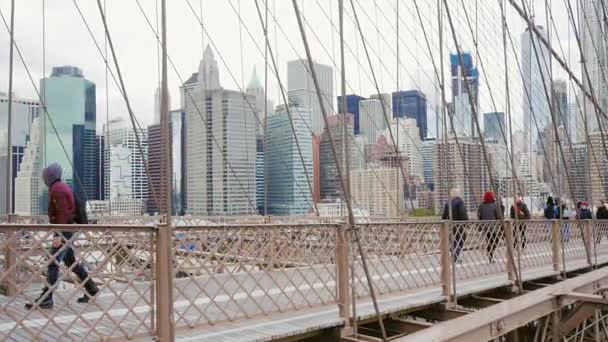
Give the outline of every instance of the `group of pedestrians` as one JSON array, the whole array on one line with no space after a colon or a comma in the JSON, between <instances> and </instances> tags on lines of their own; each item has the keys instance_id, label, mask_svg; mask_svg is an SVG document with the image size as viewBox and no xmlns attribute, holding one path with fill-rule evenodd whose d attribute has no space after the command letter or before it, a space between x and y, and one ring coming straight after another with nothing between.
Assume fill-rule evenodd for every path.
<instances>
[{"instance_id":1,"label":"group of pedestrians","mask_svg":"<svg viewBox=\"0 0 608 342\"><path fill-rule=\"evenodd\" d=\"M450 193L450 201L445 204L442 219L455 221L452 227L452 254L455 262L462 262L462 254L467 238L466 222L469 218L465 203L458 189L452 189ZM568 220L572 215L575 220L593 219L593 214L588 202L582 201L577 203L574 215L568 210L567 205L559 200L548 196L544 210L544 218L551 219ZM519 193L516 197L515 204L510 207L510 218L516 221L513 227L514 247L521 250L525 249L527 240L526 233L526 221L531 219L531 212ZM477 214L477 219L481 221L498 221L503 219L505 208L502 202L497 202L494 192L485 192L482 201L478 207ZM486 254L490 263L495 262L494 257L495 251L504 234L503 228L487 227L481 225L477 228L481 232L485 230ZM599 220L608 220L608 201L601 201L601 205L597 209L595 218ZM608 236L608 226L605 232L597 235L598 241L603 234ZM569 235L568 231L561 234Z\"/></svg>"},{"instance_id":2,"label":"group of pedestrians","mask_svg":"<svg viewBox=\"0 0 608 342\"><path fill-rule=\"evenodd\" d=\"M461 222L469 220L465 204L458 189L452 189L450 196L450 206L447 202L443 209L442 219L446 220L451 218L454 221L459 221L454 224L452 229L453 241L453 257L456 262L462 262L461 256L467 238L466 225ZM505 208L502 202L497 203L496 197L493 192L487 191L484 195L482 201L477 210L477 219L484 221L495 221L502 220L504 216ZM494 255L499 242L503 235L502 227L498 229L488 226L485 230L486 250L487 256L490 263L495 262ZM512 219L525 220L529 220L531 215L529 210L521 195L516 196L516 203L510 207L510 216ZM526 240L525 225L520 223L514 229L516 246L525 248Z\"/></svg>"}]
</instances>

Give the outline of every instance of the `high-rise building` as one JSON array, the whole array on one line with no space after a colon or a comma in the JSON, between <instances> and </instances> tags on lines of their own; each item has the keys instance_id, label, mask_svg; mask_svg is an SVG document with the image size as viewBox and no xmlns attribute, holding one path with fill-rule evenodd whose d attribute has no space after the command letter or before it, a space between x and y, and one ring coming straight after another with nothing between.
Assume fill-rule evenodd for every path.
<instances>
[{"instance_id":1,"label":"high-rise building","mask_svg":"<svg viewBox=\"0 0 608 342\"><path fill-rule=\"evenodd\" d=\"M387 121L389 124L392 120L393 114L392 116L393 111L392 106L392 95L389 93L376 93L370 95L370 99L375 99L380 100L383 107L382 114L384 119L385 116L387 118L383 121L385 122L385 127L387 127Z\"/></svg>"},{"instance_id":2,"label":"high-rise building","mask_svg":"<svg viewBox=\"0 0 608 342\"><path fill-rule=\"evenodd\" d=\"M469 52L460 54L450 54L451 75L452 83L452 93L453 121L452 132L459 136L477 136L474 114L479 112L479 73L472 56Z\"/></svg>"},{"instance_id":3,"label":"high-rise building","mask_svg":"<svg viewBox=\"0 0 608 342\"><path fill-rule=\"evenodd\" d=\"M387 121L384 116L384 111L382 101L379 99L370 99L366 100L359 101L360 125L360 134L366 137L368 142L372 144L376 143L380 135L387 127Z\"/></svg>"},{"instance_id":4,"label":"high-rise building","mask_svg":"<svg viewBox=\"0 0 608 342\"><path fill-rule=\"evenodd\" d=\"M38 100L23 99L13 96L12 103L11 147L12 153L12 181L11 188L15 190L15 179L18 173L27 141L30 139L30 131L33 119L39 116L39 104ZM8 112L8 94L4 93L0 93L0 124L0 154L0 182L5 190L6 173L8 169L8 132L7 128ZM7 208L5 196L0 196L0 214L4 214ZM12 206L14 209L15 192L12 190Z\"/></svg>"},{"instance_id":5,"label":"high-rise building","mask_svg":"<svg viewBox=\"0 0 608 342\"><path fill-rule=\"evenodd\" d=\"M425 94L417 90L412 90L408 91L403 91L393 92L392 96L393 110L393 116L401 118L410 118L415 119L419 130L419 136L421 141L424 141L428 134L427 121L427 100Z\"/></svg>"},{"instance_id":6,"label":"high-rise building","mask_svg":"<svg viewBox=\"0 0 608 342\"><path fill-rule=\"evenodd\" d=\"M170 143L172 147L171 151L172 197L172 215L176 215L180 216L185 214L185 198L186 194L185 183L185 164L183 162L185 151L184 140L185 124L184 126L185 113L180 109L170 111L170 126L171 128ZM155 190L160 202L162 199L160 189L162 189L161 178L162 162L165 157L163 146L160 124L156 124L148 127L148 151L147 158L149 175L148 196L146 207L149 214L155 214L163 212L164 209L159 207L154 197Z\"/></svg>"},{"instance_id":7,"label":"high-rise building","mask_svg":"<svg viewBox=\"0 0 608 342\"><path fill-rule=\"evenodd\" d=\"M581 0L578 17L580 21L579 26L579 35L583 52L583 58L587 72L583 68L582 73L582 82L586 91L593 94L604 113L608 110L608 85L605 78L608 65L608 38L606 31L605 11L602 10L606 4L604 0ZM579 94L581 105L580 112L587 113L588 121L588 129L590 133L595 132L599 132L599 126L596 113L596 109L591 100L582 94ZM605 119L601 121L606 125ZM605 126L602 130L606 132Z\"/></svg>"},{"instance_id":8,"label":"high-rise building","mask_svg":"<svg viewBox=\"0 0 608 342\"><path fill-rule=\"evenodd\" d=\"M554 118L558 124L558 126L564 127L565 130L570 138L574 142L575 137L571 135L572 131L571 124L570 111L568 107L568 86L565 80L554 80L552 84L552 90L553 110Z\"/></svg>"},{"instance_id":9,"label":"high-rise building","mask_svg":"<svg viewBox=\"0 0 608 342\"><path fill-rule=\"evenodd\" d=\"M323 116L311 73L310 73L308 60L303 59L288 61L287 84L289 101L300 106L311 110L311 127L314 134L322 134L325 126ZM323 103L328 115L333 112L333 101L334 97L333 92L333 71L331 66L312 62L317 77Z\"/></svg>"},{"instance_id":10,"label":"high-rise building","mask_svg":"<svg viewBox=\"0 0 608 342\"><path fill-rule=\"evenodd\" d=\"M605 149L603 148L602 137L599 131L590 133L590 147L588 153L586 153L587 158L594 155L598 164L596 165L593 158L591 160L590 177L582 177L582 178L591 180L590 186L592 193L591 193L594 201L601 200L608 200L606 194L608 194L608 155ZM575 168L585 170L585 168L579 165L587 165L586 158L583 164L577 164L578 160L574 160L569 166L571 165Z\"/></svg>"},{"instance_id":11,"label":"high-rise building","mask_svg":"<svg viewBox=\"0 0 608 342\"><path fill-rule=\"evenodd\" d=\"M354 205L359 209L367 212L371 217L398 217L402 212L400 208L404 202L403 191L400 191L404 185L403 178L398 167L388 167L385 166L376 168L352 170L350 173L351 187L351 194Z\"/></svg>"},{"instance_id":12,"label":"high-rise building","mask_svg":"<svg viewBox=\"0 0 608 342\"><path fill-rule=\"evenodd\" d=\"M434 191L434 165L433 152L438 141L434 138L428 138L422 142L420 147L422 156L424 175L424 182L430 191Z\"/></svg>"},{"instance_id":13,"label":"high-rise building","mask_svg":"<svg viewBox=\"0 0 608 342\"><path fill-rule=\"evenodd\" d=\"M354 134L356 135L360 134L360 101L367 99L355 94L350 94L346 96L346 113L351 113L354 117ZM338 113L342 113L342 97L338 95L337 99L338 109Z\"/></svg>"},{"instance_id":14,"label":"high-rise building","mask_svg":"<svg viewBox=\"0 0 608 342\"><path fill-rule=\"evenodd\" d=\"M423 159L421 151L421 145L422 143L419 137L419 130L415 119L409 118L404 118L396 117L391 124L391 130L397 145L403 157L403 165L408 176L416 183L420 183L424 181L424 172ZM388 129L384 131L384 136L390 141L389 133Z\"/></svg>"},{"instance_id":15,"label":"high-rise building","mask_svg":"<svg viewBox=\"0 0 608 342\"><path fill-rule=\"evenodd\" d=\"M504 142L506 138L508 142L508 134L506 126L505 116L505 112L488 112L483 114L484 133L485 139L489 141L498 142Z\"/></svg>"},{"instance_id":16,"label":"high-rise building","mask_svg":"<svg viewBox=\"0 0 608 342\"><path fill-rule=\"evenodd\" d=\"M590 150L585 143L572 144L570 148L565 148L564 151L565 162L568 170L568 177L564 174L555 176L563 179L564 185L566 191L561 193L570 194L573 201L588 201L590 192L589 183L589 176L587 168ZM608 190L608 186L603 185L607 182L605 178L593 177L593 175L598 175L597 167L593 161L591 162L592 186L592 195L598 195L594 199L599 200L604 199L605 195L604 189ZM602 164L606 165L606 159L598 160L601 171Z\"/></svg>"},{"instance_id":17,"label":"high-rise building","mask_svg":"<svg viewBox=\"0 0 608 342\"><path fill-rule=\"evenodd\" d=\"M95 190L96 194L96 198L100 200L105 200L106 179L105 158L105 135L96 135L97 160L98 170L96 178L96 186Z\"/></svg>"},{"instance_id":18,"label":"high-rise building","mask_svg":"<svg viewBox=\"0 0 608 342\"><path fill-rule=\"evenodd\" d=\"M225 90L219 85L219 73L214 55L211 49L207 46L195 81L191 78L182 87L186 120L186 156L187 214L216 216L229 215L248 215L256 213L256 126L251 124L255 118L250 104L255 102L252 97L237 91Z\"/></svg>"},{"instance_id":19,"label":"high-rise building","mask_svg":"<svg viewBox=\"0 0 608 342\"><path fill-rule=\"evenodd\" d=\"M266 116L264 112L265 108L268 114L274 112L274 105L271 100L267 100L266 106L264 101L266 100L264 87L257 74L255 67L254 67L252 75L246 89L246 94L255 99L255 101L250 105L254 105L254 109L255 115L251 124L256 126L256 135L263 135L263 123Z\"/></svg>"},{"instance_id":20,"label":"high-rise building","mask_svg":"<svg viewBox=\"0 0 608 342\"><path fill-rule=\"evenodd\" d=\"M533 153L542 153L539 141L539 132L542 132L551 122L551 116L549 103L546 95L551 93L551 57L549 51L536 36L535 32L530 32L528 27L521 37L521 48L522 80L524 88L523 105L524 133L526 144L526 152ZM544 27L536 25L536 27L546 38L546 31Z\"/></svg>"},{"instance_id":21,"label":"high-rise building","mask_svg":"<svg viewBox=\"0 0 608 342\"><path fill-rule=\"evenodd\" d=\"M266 159L268 171L268 213L272 215L300 215L307 214L313 205L311 192L312 184L308 185L308 179L312 180L312 137L307 129L310 125L310 111L305 108L298 108L294 105L289 108L290 112L299 111L300 115L293 116L293 132L290 124L288 111L285 105L279 105L275 113L268 118L268 150ZM296 136L302 153L301 159L296 142ZM304 165L301 164L304 159Z\"/></svg>"},{"instance_id":22,"label":"high-rise building","mask_svg":"<svg viewBox=\"0 0 608 342\"><path fill-rule=\"evenodd\" d=\"M320 196L321 200L334 199L338 199L342 197L342 186L338 172L338 168L332 150L331 141L327 132L324 132L320 141L319 155L320 157ZM345 119L340 115L331 116L329 122L329 130L333 139L342 172L346 172L345 163L346 155L344 145L346 139L348 139L348 150L350 154L350 161L352 166L355 146L352 144L353 138L353 115L347 114ZM348 136L344 136L344 127L345 123Z\"/></svg>"},{"instance_id":23,"label":"high-rise building","mask_svg":"<svg viewBox=\"0 0 608 342\"><path fill-rule=\"evenodd\" d=\"M109 120L104 130L107 134L104 145L105 159L105 199L111 202L118 201L129 201L133 203L127 212L120 211L118 207L111 206L111 215L126 215L132 213L132 207L139 207L142 214L148 198L148 178L145 161L148 156L148 130L144 128L134 131L129 122L122 118Z\"/></svg>"},{"instance_id":24,"label":"high-rise building","mask_svg":"<svg viewBox=\"0 0 608 342\"><path fill-rule=\"evenodd\" d=\"M52 163L57 163L62 166L64 180L73 187L74 191L86 199L95 199L96 195L97 156L96 141L96 88L95 84L85 79L81 69L73 66L54 67L50 76L41 80L42 97L47 109L49 116L45 115L42 123L44 135L43 144L43 167Z\"/></svg>"},{"instance_id":25,"label":"high-rise building","mask_svg":"<svg viewBox=\"0 0 608 342\"><path fill-rule=\"evenodd\" d=\"M459 188L468 211L476 210L477 206L480 202L485 191L494 191L490 185L488 173L486 167L480 142L473 139L461 138L458 145L455 140L444 141L435 145L434 155L435 202L437 207L442 208L447 201L450 189ZM461 158L464 154L465 158Z\"/></svg>"},{"instance_id":26,"label":"high-rise building","mask_svg":"<svg viewBox=\"0 0 608 342\"><path fill-rule=\"evenodd\" d=\"M256 182L256 195L257 209L259 214L263 216L266 212L266 185L265 181L266 177L265 173L265 164L264 141L265 137L261 136L256 136L256 177L255 175Z\"/></svg>"},{"instance_id":27,"label":"high-rise building","mask_svg":"<svg viewBox=\"0 0 608 342\"><path fill-rule=\"evenodd\" d=\"M15 195L15 202L14 213L20 215L39 215L44 212L41 207L42 202L41 199L44 185L41 178L42 164L42 140L43 134L41 124L42 118L35 118L32 124L30 132L30 138L25 149L25 152L16 178L14 191Z\"/></svg>"}]
</instances>

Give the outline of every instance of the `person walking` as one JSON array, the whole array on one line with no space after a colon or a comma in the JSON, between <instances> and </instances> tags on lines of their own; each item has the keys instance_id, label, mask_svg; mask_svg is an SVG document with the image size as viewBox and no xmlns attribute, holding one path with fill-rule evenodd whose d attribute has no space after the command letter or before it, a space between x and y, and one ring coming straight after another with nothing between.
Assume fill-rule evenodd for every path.
<instances>
[{"instance_id":1,"label":"person walking","mask_svg":"<svg viewBox=\"0 0 608 342\"><path fill-rule=\"evenodd\" d=\"M468 216L465 204L461 197L460 190L455 188L450 191L451 197L451 203L445 203L442 219L447 221L450 217L450 207L451 205L452 221L468 221ZM466 239L465 223L456 223L452 225L453 243L453 257L456 262L461 262L461 255Z\"/></svg>"},{"instance_id":2,"label":"person walking","mask_svg":"<svg viewBox=\"0 0 608 342\"><path fill-rule=\"evenodd\" d=\"M483 197L483 202L479 206L477 215L479 220L486 221L494 221L502 219L502 209L496 204L496 200L493 192L487 191ZM494 263L494 253L502 234L497 225L490 225L486 227L485 237L486 239L486 249L489 263Z\"/></svg>"},{"instance_id":3,"label":"person walking","mask_svg":"<svg viewBox=\"0 0 608 342\"><path fill-rule=\"evenodd\" d=\"M56 283L59 277L59 264L62 262L76 274L81 284L84 283L84 287L86 291L85 295L77 299L78 303L86 303L97 294L99 290L96 284L89 276L84 267L80 264L74 265L76 261L73 248L71 247L73 232L63 232L54 234L50 253L52 257L47 267L47 284L43 288L41 294L34 303L29 303L25 305L26 309L31 309L37 307L47 309L53 308L53 291ZM50 224L71 224L75 223L77 213L78 209L74 194L70 187L61 180L62 174L62 169L59 164L53 163L44 169L42 173L42 177L45 184L49 190L49 201L48 214Z\"/></svg>"},{"instance_id":4,"label":"person walking","mask_svg":"<svg viewBox=\"0 0 608 342\"><path fill-rule=\"evenodd\" d=\"M510 214L511 219L515 219L517 216L518 223L514 228L514 232L516 241L516 247L520 246L522 250L525 249L526 241L526 227L523 221L531 219L531 216L529 210L521 195L517 195L515 205L511 205Z\"/></svg>"},{"instance_id":5,"label":"person walking","mask_svg":"<svg viewBox=\"0 0 608 342\"><path fill-rule=\"evenodd\" d=\"M550 195L547 199L545 208L544 209L544 217L551 220L556 219L558 216L558 208L553 199Z\"/></svg>"},{"instance_id":6,"label":"person walking","mask_svg":"<svg viewBox=\"0 0 608 342\"><path fill-rule=\"evenodd\" d=\"M603 200L602 200L596 212L596 219L599 220L608 220L608 202ZM598 222L598 231L596 239L596 243L600 243L602 236L607 235L608 237L608 225L604 223Z\"/></svg>"},{"instance_id":7,"label":"person walking","mask_svg":"<svg viewBox=\"0 0 608 342\"><path fill-rule=\"evenodd\" d=\"M577 209L576 218L578 220L588 220L593 219L593 215L591 209L590 211L588 202L584 201L583 202L579 202L580 204Z\"/></svg>"}]
</instances>

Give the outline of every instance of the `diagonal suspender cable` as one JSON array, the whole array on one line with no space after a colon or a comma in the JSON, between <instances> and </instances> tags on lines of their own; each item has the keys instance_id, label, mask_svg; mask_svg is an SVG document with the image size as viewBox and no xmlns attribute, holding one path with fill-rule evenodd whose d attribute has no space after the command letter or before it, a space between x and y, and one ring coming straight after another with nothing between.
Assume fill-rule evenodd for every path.
<instances>
[{"instance_id":1,"label":"diagonal suspender cable","mask_svg":"<svg viewBox=\"0 0 608 342\"><path fill-rule=\"evenodd\" d=\"M45 116L48 120L54 133L56 136L62 150L71 168L74 169L74 166L71 158L68 153L64 143L59 134L52 118L46 106L46 101L43 103L41 103ZM42 94L36 84L31 73L27 64L16 41L13 39L13 45L25 70L29 80L38 98L42 98ZM87 195L82 182L78 174L79 173L74 172L73 175L75 180L78 184L83 190L83 194L85 202L88 203L87 199ZM1 9L0 10L0 18L1 18L5 28L9 34L12 32ZM94 212L94 208L91 206L88 207ZM43 132L47 135L45 129Z\"/></svg>"},{"instance_id":2,"label":"diagonal suspender cable","mask_svg":"<svg viewBox=\"0 0 608 342\"><path fill-rule=\"evenodd\" d=\"M477 109L469 82L465 80L464 83L468 94L469 104L473 113L472 114L481 145L483 155L485 164L492 186L496 187L496 183L494 181L494 176L491 169L487 152L478 119L477 113ZM465 70L464 60L452 19L449 6L447 0L443 0L449 25L454 43L456 48L461 69ZM517 281L520 292L522 291L521 274L521 268L519 264L517 268L519 271L517 277L518 277ZM504 225L504 215L498 215L502 224ZM494 193L498 194L498 189L495 189ZM497 205L497 211L500 209Z\"/></svg>"},{"instance_id":3,"label":"diagonal suspender cable","mask_svg":"<svg viewBox=\"0 0 608 342\"><path fill-rule=\"evenodd\" d=\"M148 180L148 184L150 184L150 173L146 155L145 157L144 155L140 136L141 130L138 132L133 112L127 93L119 63L116 54L111 36L108 28L105 14L102 7L101 0L97 0L97 5L103 24L105 33L113 60L116 71L122 92L129 115L132 127L136 138L136 142L145 167ZM161 202L155 188L153 187L149 187L152 191L152 196L157 207L160 208ZM171 220L168 216L166 220ZM169 202L166 206L170 206ZM74 0L74 5L77 2Z\"/></svg>"},{"instance_id":4,"label":"diagonal suspender cable","mask_svg":"<svg viewBox=\"0 0 608 342\"><path fill-rule=\"evenodd\" d=\"M388 113L386 111L388 104L386 104L379 87L374 71L370 56L367 47L366 41L363 34L359 21L356 10L353 0L350 0L351 6L353 11L353 15L355 19L357 29L359 33L364 49L371 72L375 87L379 98L382 103L382 108L385 120L388 127L389 135L391 142L395 148L395 153L399 159L399 148L396 144L395 140L388 117ZM405 188L408 188L407 174L404 169L402 163L399 163L399 168L401 172L403 179ZM412 196L408 196L410 201L411 208L414 208Z\"/></svg>"},{"instance_id":5,"label":"diagonal suspender cable","mask_svg":"<svg viewBox=\"0 0 608 342\"><path fill-rule=\"evenodd\" d=\"M372 280L370 276L367 264L365 252L362 247L357 230L352 208L352 204L347 192L348 187L345 183L344 175L338 159L339 157L336 150L335 142L332 137L331 131L327 114L316 75L311 54L298 7L297 0L292 0L292 2L301 36L305 49L311 74L325 124L327 133L329 138L332 152L340 180L341 185L348 209L349 223L355 238L361 259L362 264L368 283L370 293L381 331L383 340L386 341L387 337L382 318L380 313Z\"/></svg>"},{"instance_id":6,"label":"diagonal suspender cable","mask_svg":"<svg viewBox=\"0 0 608 342\"><path fill-rule=\"evenodd\" d=\"M389 198L393 204L397 205L395 201L392 197L390 192L380 177L378 176L373 167L369 167L372 173L380 183L384 191L388 194ZM259 52L262 53L261 49L255 41L253 36L245 23L243 23L243 26L250 36L254 44ZM298 58L300 58L305 67L308 74L310 75L310 72L307 67L304 60L298 55L296 50L292 43L288 40L289 43L296 54ZM280 83L280 76L278 72L278 67L271 70ZM355 142L355 146L361 155L364 156L364 153ZM285 87L278 87L279 94L285 91ZM308 129L311 134L313 134L310 126L305 123L306 128ZM378 129L375 120L372 120L372 124ZM354 204L358 207L357 200L352 199ZM301 114L296 107L296 111L301 118ZM284 35L285 33L280 25L279 26ZM269 46L268 48L271 52L273 48ZM306 20L304 17L303 20L306 24ZM275 21L276 24L276 17L274 17ZM353 138L350 134L349 137ZM312 33L315 34L314 30ZM230 5L232 3L229 1ZM276 54L276 50L274 53Z\"/></svg>"},{"instance_id":7,"label":"diagonal suspender cable","mask_svg":"<svg viewBox=\"0 0 608 342\"><path fill-rule=\"evenodd\" d=\"M8 102L7 125L7 157L6 184L6 206L5 210L7 215L12 214L12 197L13 193L12 184L13 179L12 174L13 173L12 166L13 161L12 148L12 126L13 104L13 71L14 49L14 29L15 7L15 1L11 0L10 23L10 36L9 59L9 75L8 79L9 83L8 88Z\"/></svg>"},{"instance_id":8,"label":"diagonal suspender cable","mask_svg":"<svg viewBox=\"0 0 608 342\"><path fill-rule=\"evenodd\" d=\"M537 37L538 41L545 45L555 59L560 65L563 69L572 79L582 92L584 96L588 98L594 106L602 115L606 119L608 119L608 115L604 112L594 96L584 87L582 82L578 78L563 59L557 53L550 45L546 39L534 25L532 21L525 10L520 7L514 0L508 0L511 5L515 10L527 24Z\"/></svg>"},{"instance_id":9,"label":"diagonal suspender cable","mask_svg":"<svg viewBox=\"0 0 608 342\"><path fill-rule=\"evenodd\" d=\"M287 97L284 91L284 88L281 81L278 76L277 79L283 100L286 104L285 107L289 121L290 127L293 134L295 144L298 151L299 158L305 173L306 178L308 187L312 197L314 197L314 191L311 182L308 170L306 170L306 164L304 160L302 152L300 143L296 132L294 123L293 118ZM270 56L274 68L277 75L278 75L278 68L272 51L269 47L267 36L267 25L263 20L261 11L259 5L258 0L255 0L255 3L258 16L266 37L266 49ZM313 198L313 208L316 216L319 216L319 212L316 203Z\"/></svg>"},{"instance_id":10,"label":"diagonal suspender cable","mask_svg":"<svg viewBox=\"0 0 608 342\"><path fill-rule=\"evenodd\" d=\"M156 31L152 25L149 19L138 0L136 2L140 11L152 33L157 41L160 39ZM169 54L167 58L174 72L177 76L180 82L184 84L184 80L170 56ZM194 108L204 123L206 122L198 106L193 99L191 92L186 91L187 96L193 101ZM232 79L238 87L238 82L231 71L228 67L221 53L217 52L221 61L227 68ZM209 38L210 44L215 48L216 46L206 30L201 24L202 30ZM219 150L223 152L223 150L215 137L212 137ZM188 0L187 1L190 9L197 19L196 13ZM248 107L253 111L254 109L253 105L248 99L247 102ZM237 182L242 189L244 188L237 177ZM303 192L298 182L296 182L299 191ZM230 163L228 162L229 169L234 173ZM261 123L260 119L256 113L255 118ZM250 205L252 202L248 195ZM244 91L244 90L239 87L239 91ZM286 165L283 159L279 159ZM201 18L198 23L202 23ZM251 208L255 208L254 204ZM273 145L273 147L277 147Z\"/></svg>"}]
</instances>

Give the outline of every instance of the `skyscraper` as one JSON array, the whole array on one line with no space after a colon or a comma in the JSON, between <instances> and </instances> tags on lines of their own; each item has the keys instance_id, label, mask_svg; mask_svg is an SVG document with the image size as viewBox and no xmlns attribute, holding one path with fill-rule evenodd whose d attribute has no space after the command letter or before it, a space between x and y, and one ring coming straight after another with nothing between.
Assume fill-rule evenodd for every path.
<instances>
[{"instance_id":1,"label":"skyscraper","mask_svg":"<svg viewBox=\"0 0 608 342\"><path fill-rule=\"evenodd\" d=\"M41 199L43 188L43 183L41 178L42 148L42 129L41 124L42 118L35 118L32 124L30 132L30 138L27 144L23 158L16 178L14 191L15 195L15 202L14 213L20 215L39 215L44 212L41 207Z\"/></svg>"},{"instance_id":2,"label":"skyscraper","mask_svg":"<svg viewBox=\"0 0 608 342\"><path fill-rule=\"evenodd\" d=\"M314 134L322 134L325 126L324 122L323 115L309 67L308 61L304 59L293 60L288 62L287 84L289 101L304 108L310 108L312 116L311 119L311 127ZM331 66L321 64L313 62L314 68L318 81L325 109L329 115L333 110L333 71Z\"/></svg>"},{"instance_id":3,"label":"skyscraper","mask_svg":"<svg viewBox=\"0 0 608 342\"><path fill-rule=\"evenodd\" d=\"M488 112L483 114L484 132L485 139L490 141L497 142L504 142L506 137L508 140L508 132L506 131L505 112Z\"/></svg>"},{"instance_id":4,"label":"skyscraper","mask_svg":"<svg viewBox=\"0 0 608 342\"><path fill-rule=\"evenodd\" d=\"M368 142L371 144L375 144L380 134L387 126L387 122L384 115L383 105L381 99L369 99L367 100L363 100L359 102L360 124L360 134L366 137Z\"/></svg>"},{"instance_id":5,"label":"skyscraper","mask_svg":"<svg viewBox=\"0 0 608 342\"><path fill-rule=\"evenodd\" d=\"M134 131L129 122L122 118L111 120L105 130L107 134L105 144L105 168L106 172L105 197L111 203L116 201L129 202L129 214L133 208L139 207L139 212L143 212L144 206L148 198L148 177L146 171L145 159L148 155L148 130L144 128ZM113 214L127 214L127 212L121 212L118 207L112 206L111 210ZM141 144L141 151L137 142L138 136Z\"/></svg>"},{"instance_id":6,"label":"skyscraper","mask_svg":"<svg viewBox=\"0 0 608 342\"><path fill-rule=\"evenodd\" d=\"M575 137L571 135L572 131L571 124L570 111L568 107L568 97L567 84L565 80L554 80L552 84L552 92L553 108L554 118L558 124L558 126L562 126L570 137L571 139L575 139Z\"/></svg>"},{"instance_id":7,"label":"skyscraper","mask_svg":"<svg viewBox=\"0 0 608 342\"><path fill-rule=\"evenodd\" d=\"M240 92L222 89L219 83L219 73L214 55L208 46L204 53L196 79L196 85L192 77L182 87L186 120L186 157L187 213L194 215L247 215L256 213L256 126L251 124L255 117L251 106L254 102L254 98Z\"/></svg>"},{"instance_id":8,"label":"skyscraper","mask_svg":"<svg viewBox=\"0 0 608 342\"><path fill-rule=\"evenodd\" d=\"M524 134L526 141L526 152L541 152L541 148L539 142L539 132L542 132L551 122L551 116L547 93L551 93L550 73L551 67L551 57L548 50L539 40L534 33L526 29L521 38L521 50L522 78L524 89L523 104ZM546 38L546 32L543 26L535 26Z\"/></svg>"},{"instance_id":9,"label":"skyscraper","mask_svg":"<svg viewBox=\"0 0 608 342\"><path fill-rule=\"evenodd\" d=\"M434 167L433 152L437 143L436 138L428 138L421 143L421 151L423 163L424 177L424 182L427 186L429 190L434 191Z\"/></svg>"},{"instance_id":10,"label":"skyscraper","mask_svg":"<svg viewBox=\"0 0 608 342\"><path fill-rule=\"evenodd\" d=\"M185 210L185 198L186 194L184 173L185 175L185 165L183 162L185 152L184 139L185 126L184 123L185 113L180 109L170 111L171 143L172 148L171 153L172 165L171 169L172 179L172 215L184 216ZM148 152L147 157L149 176L148 197L146 206L148 214L162 213L153 196L154 189L160 197L161 196L156 189L162 189L161 179L162 161L165 157L162 148L162 140L160 124L156 124L148 127Z\"/></svg>"},{"instance_id":11,"label":"skyscraper","mask_svg":"<svg viewBox=\"0 0 608 342\"><path fill-rule=\"evenodd\" d=\"M419 131L420 140L424 141L428 134L427 121L427 100L425 94L417 90L412 90L408 91L403 91L393 92L392 97L393 117L406 118L411 118L416 120Z\"/></svg>"},{"instance_id":12,"label":"skyscraper","mask_svg":"<svg viewBox=\"0 0 608 342\"><path fill-rule=\"evenodd\" d=\"M350 94L346 96L346 113L350 113L354 115L354 134L357 135L360 133L360 101L367 99L355 94ZM337 95L338 113L342 113L342 97Z\"/></svg>"},{"instance_id":13,"label":"skyscraper","mask_svg":"<svg viewBox=\"0 0 608 342\"><path fill-rule=\"evenodd\" d=\"M391 130L400 151L403 155L404 162L403 163L405 170L409 177L420 182L424 181L424 176L423 159L421 151L421 141L419 137L419 130L415 119L411 118L395 118L391 124ZM388 129L384 131L384 136L390 141L389 131ZM399 138L397 143L397 134Z\"/></svg>"},{"instance_id":14,"label":"skyscraper","mask_svg":"<svg viewBox=\"0 0 608 342\"><path fill-rule=\"evenodd\" d=\"M12 157L12 189L14 190L15 182L21 163L27 141L30 139L30 129L34 118L38 117L39 113L39 101L19 98L13 96L12 113L11 141ZM6 174L9 160L8 155L7 141L8 137L7 125L8 115L8 94L0 93L0 183L5 187ZM6 196L0 196L0 213L5 213L6 207ZM12 195L13 207L14 209L14 199L15 193L13 190Z\"/></svg>"},{"instance_id":15,"label":"skyscraper","mask_svg":"<svg viewBox=\"0 0 608 342\"><path fill-rule=\"evenodd\" d=\"M246 93L250 96L256 100L252 104L254 107L255 114L257 118L254 115L253 121L251 124L256 126L256 135L263 135L263 123L265 116L264 110L266 109L269 113L273 112L274 106L271 100L267 101L265 106L265 92L264 87L257 74L255 67L254 67L252 75L246 89Z\"/></svg>"},{"instance_id":16,"label":"skyscraper","mask_svg":"<svg viewBox=\"0 0 608 342\"><path fill-rule=\"evenodd\" d=\"M301 115L293 115L293 121L294 131L292 131L286 106L282 105L277 108L276 113L268 118L268 148L266 161L268 170L268 213L272 215L302 215L308 213L312 206L312 195L310 191L312 184L308 185L308 179L312 180L312 147L312 137L307 129L310 125L310 111L305 108L297 108ZM302 153L301 159L296 143L296 136ZM295 112L296 106L291 106L290 112ZM304 165L301 164L304 159Z\"/></svg>"},{"instance_id":17,"label":"skyscraper","mask_svg":"<svg viewBox=\"0 0 608 342\"><path fill-rule=\"evenodd\" d=\"M608 37L606 33L605 8L606 4L604 0L583 0L580 2L579 25L579 34L582 46L583 56L588 74L582 69L582 82L587 92L593 93L599 105L605 113L608 109L608 84L606 84L606 71L608 67ZM596 108L588 98L580 93L581 103L581 109L582 113L587 113L588 123L588 129L590 133L597 131L599 132L599 126L596 113ZM605 120L602 120L605 126Z\"/></svg>"},{"instance_id":18,"label":"skyscraper","mask_svg":"<svg viewBox=\"0 0 608 342\"><path fill-rule=\"evenodd\" d=\"M331 147L331 140L325 131L322 136L319 150L320 162L320 196L321 200L332 199L340 199L342 196L342 189L337 166ZM330 117L330 125L329 129L335 145L337 154L342 172L346 172L345 156L346 157L344 146L345 138L349 141L348 145L349 149L351 166L352 165L355 146L352 142L353 121L352 116L347 114L345 121L341 115L335 115ZM349 136L345 137L343 133L344 124L347 125L346 129Z\"/></svg>"},{"instance_id":19,"label":"skyscraper","mask_svg":"<svg viewBox=\"0 0 608 342\"><path fill-rule=\"evenodd\" d=\"M474 113L479 113L479 73L474 63L471 53L463 53L461 56L457 54L450 54L450 58L452 85L453 126L451 131L458 136L474 136L478 133L476 133ZM473 103L471 107L471 99Z\"/></svg>"},{"instance_id":20,"label":"skyscraper","mask_svg":"<svg viewBox=\"0 0 608 342\"><path fill-rule=\"evenodd\" d=\"M96 147L96 88L95 84L85 79L81 69L73 66L53 67L51 76L41 80L42 97L47 109L49 117L45 115L42 123L44 135L43 144L43 166L56 162L62 166L64 180L74 188L75 192L83 196L87 199L95 199L97 166Z\"/></svg>"}]
</instances>

